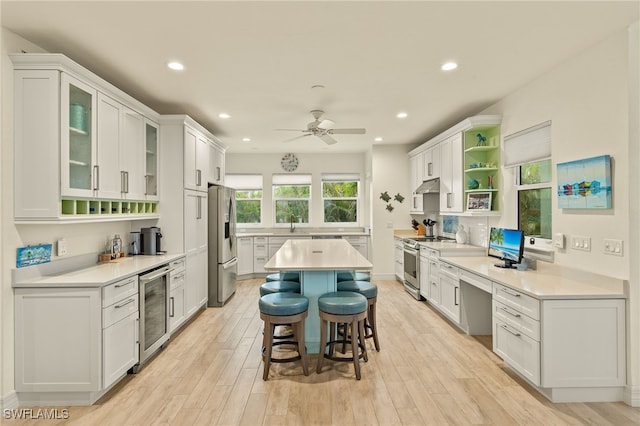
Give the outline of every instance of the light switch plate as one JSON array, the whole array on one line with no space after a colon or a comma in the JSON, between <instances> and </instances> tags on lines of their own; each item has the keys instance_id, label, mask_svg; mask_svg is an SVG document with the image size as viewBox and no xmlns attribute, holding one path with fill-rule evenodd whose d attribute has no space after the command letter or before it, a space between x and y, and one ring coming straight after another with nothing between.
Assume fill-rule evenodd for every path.
<instances>
[{"instance_id":1,"label":"light switch plate","mask_svg":"<svg viewBox=\"0 0 640 426\"><path fill-rule=\"evenodd\" d=\"M623 256L623 241L615 239L604 239L604 254L619 256Z\"/></svg>"},{"instance_id":2,"label":"light switch plate","mask_svg":"<svg viewBox=\"0 0 640 426\"><path fill-rule=\"evenodd\" d=\"M587 251L591 251L591 244L590 237L582 236L572 236L571 239L571 248L578 250Z\"/></svg>"}]
</instances>

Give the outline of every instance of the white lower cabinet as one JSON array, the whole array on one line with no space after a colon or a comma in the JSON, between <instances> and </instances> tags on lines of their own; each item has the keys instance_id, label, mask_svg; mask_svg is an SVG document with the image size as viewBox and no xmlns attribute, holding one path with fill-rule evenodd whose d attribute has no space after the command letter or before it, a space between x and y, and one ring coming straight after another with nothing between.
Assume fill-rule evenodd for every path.
<instances>
[{"instance_id":1,"label":"white lower cabinet","mask_svg":"<svg viewBox=\"0 0 640 426\"><path fill-rule=\"evenodd\" d=\"M170 288L169 311L169 332L171 333L181 326L186 321L185 302L186 263L184 258L171 262L170 266L173 270L170 274Z\"/></svg>"},{"instance_id":2,"label":"white lower cabinet","mask_svg":"<svg viewBox=\"0 0 640 426\"><path fill-rule=\"evenodd\" d=\"M138 340L139 320L137 275L109 285L103 288L15 288L15 385L21 404L30 405L90 405L106 392L113 384L138 362L139 345Z\"/></svg>"},{"instance_id":3,"label":"white lower cabinet","mask_svg":"<svg viewBox=\"0 0 640 426\"><path fill-rule=\"evenodd\" d=\"M266 273L264 266L268 259L268 237L253 237L253 273Z\"/></svg>"},{"instance_id":4,"label":"white lower cabinet","mask_svg":"<svg viewBox=\"0 0 640 426\"><path fill-rule=\"evenodd\" d=\"M253 238L251 237L241 237L237 239L237 248L238 270L237 272L238 276L248 275L253 273L253 261L254 257Z\"/></svg>"},{"instance_id":5,"label":"white lower cabinet","mask_svg":"<svg viewBox=\"0 0 640 426\"><path fill-rule=\"evenodd\" d=\"M367 259L369 258L368 241L368 236L343 236L342 238L348 241L361 255Z\"/></svg>"},{"instance_id":6,"label":"white lower cabinet","mask_svg":"<svg viewBox=\"0 0 640 426\"><path fill-rule=\"evenodd\" d=\"M421 250L420 253L419 265L420 289L420 295L427 300L431 299L430 298L429 272L429 258L427 250Z\"/></svg>"},{"instance_id":7,"label":"white lower cabinet","mask_svg":"<svg viewBox=\"0 0 640 426\"><path fill-rule=\"evenodd\" d=\"M460 322L460 285L458 276L459 272L458 268L445 262L440 262L439 276L440 290L440 303L439 310L457 324Z\"/></svg>"},{"instance_id":8,"label":"white lower cabinet","mask_svg":"<svg viewBox=\"0 0 640 426\"><path fill-rule=\"evenodd\" d=\"M394 270L396 278L399 282L404 282L404 262L403 241L399 238L394 239L394 262L395 260L394 266L395 266Z\"/></svg>"}]
</instances>

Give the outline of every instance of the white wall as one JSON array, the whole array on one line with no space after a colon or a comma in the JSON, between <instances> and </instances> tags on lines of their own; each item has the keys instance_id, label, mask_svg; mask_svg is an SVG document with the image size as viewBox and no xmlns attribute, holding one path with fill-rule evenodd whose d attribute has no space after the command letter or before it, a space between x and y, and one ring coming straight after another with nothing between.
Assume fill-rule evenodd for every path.
<instances>
[{"instance_id":1,"label":"white wall","mask_svg":"<svg viewBox=\"0 0 640 426\"><path fill-rule=\"evenodd\" d=\"M501 114L503 118L501 129L503 137L547 120L552 120L552 143L553 187L556 187L555 167L557 163L607 154L612 156L613 209L599 210L557 209L557 197L553 196L552 219L553 232L591 237L592 249L589 253L568 248L557 250L555 258L556 263L616 277L627 278L629 274L629 257L603 256L603 238L623 239L624 246L628 247L629 205L628 126L627 31L621 31L613 36L562 64L506 97L486 110L481 114ZM499 221L500 226L512 227L517 226L517 203L513 169L503 170L500 205L502 209L502 215Z\"/></svg>"},{"instance_id":2,"label":"white wall","mask_svg":"<svg viewBox=\"0 0 640 426\"><path fill-rule=\"evenodd\" d=\"M394 268L394 248L393 229L410 229L411 218L409 212L410 208L409 204L411 200L408 190L410 186L408 159L409 146L395 145L374 145L372 151L372 245L375 250L372 260L373 266L373 277L381 279L395 279ZM398 193L405 197L404 203L392 202L394 209L391 213L386 209L386 203L378 197L386 191L392 197Z\"/></svg>"},{"instance_id":3,"label":"white wall","mask_svg":"<svg viewBox=\"0 0 640 426\"><path fill-rule=\"evenodd\" d=\"M295 225L299 228L307 226L315 228L326 226L323 222L323 204L321 198L321 173L359 173L361 181L362 202L360 208L359 218L361 227L370 226L369 199L369 169L366 163L367 155L363 153L325 154L303 154L296 154L299 160L299 168L290 174L312 174L312 183L310 221L308 225ZM273 174L287 173L281 168L280 163L283 154L249 154L227 153L225 160L225 173L229 174L240 173L263 174L263 227L269 228L273 226L273 219L271 181Z\"/></svg>"}]
</instances>

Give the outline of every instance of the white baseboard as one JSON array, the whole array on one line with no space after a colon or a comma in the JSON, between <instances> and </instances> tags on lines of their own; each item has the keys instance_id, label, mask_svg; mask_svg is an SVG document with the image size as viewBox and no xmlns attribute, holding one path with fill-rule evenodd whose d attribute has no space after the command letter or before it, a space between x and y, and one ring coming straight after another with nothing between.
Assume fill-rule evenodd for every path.
<instances>
[{"instance_id":1,"label":"white baseboard","mask_svg":"<svg viewBox=\"0 0 640 426\"><path fill-rule=\"evenodd\" d=\"M19 406L19 401L17 393L15 391L11 391L8 395L3 396L0 400L0 406L2 410L9 409L9 410L18 408Z\"/></svg>"},{"instance_id":2,"label":"white baseboard","mask_svg":"<svg viewBox=\"0 0 640 426\"><path fill-rule=\"evenodd\" d=\"M640 385L636 385L634 386L627 386L625 389L623 399L624 397L624 402L632 407L640 407Z\"/></svg>"}]
</instances>

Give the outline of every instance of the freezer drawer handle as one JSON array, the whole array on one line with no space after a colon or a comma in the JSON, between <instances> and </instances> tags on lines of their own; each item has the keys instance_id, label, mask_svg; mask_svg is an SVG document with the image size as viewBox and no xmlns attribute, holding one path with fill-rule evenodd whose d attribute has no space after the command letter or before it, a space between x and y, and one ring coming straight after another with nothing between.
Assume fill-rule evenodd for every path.
<instances>
[{"instance_id":1,"label":"freezer drawer handle","mask_svg":"<svg viewBox=\"0 0 640 426\"><path fill-rule=\"evenodd\" d=\"M236 258L222 265L225 270L237 264L237 258Z\"/></svg>"}]
</instances>

